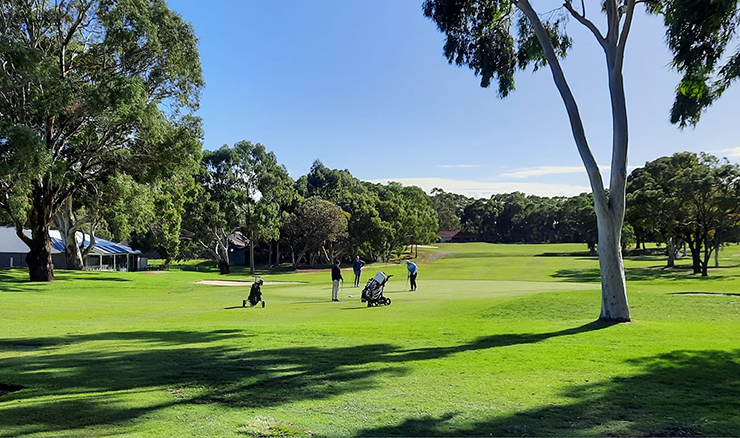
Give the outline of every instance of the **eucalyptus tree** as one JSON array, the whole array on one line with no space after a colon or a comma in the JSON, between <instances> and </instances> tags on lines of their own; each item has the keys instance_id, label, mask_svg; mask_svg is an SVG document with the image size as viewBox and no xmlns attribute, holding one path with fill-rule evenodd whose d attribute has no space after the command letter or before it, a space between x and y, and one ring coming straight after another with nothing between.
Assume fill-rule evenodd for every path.
<instances>
[{"instance_id":1,"label":"eucalyptus tree","mask_svg":"<svg viewBox=\"0 0 740 438\"><path fill-rule=\"evenodd\" d=\"M196 178L199 188L198 195L187 204L182 238L207 253L217 262L221 273L226 274L230 272L230 243L236 236L250 247L251 266L253 270L253 247L255 240L268 241L278 238L279 216L280 203L287 203L294 196L293 183L284 167L278 165L275 154L267 151L263 145L241 140L232 147L225 145L214 151L204 151L200 172Z\"/></svg>"},{"instance_id":2,"label":"eucalyptus tree","mask_svg":"<svg viewBox=\"0 0 740 438\"><path fill-rule=\"evenodd\" d=\"M460 201L465 198L460 195L446 192L440 188L432 188L431 193L432 201L439 220L439 230L453 231L457 231L461 229L460 216L461 211L464 205Z\"/></svg>"},{"instance_id":3,"label":"eucalyptus tree","mask_svg":"<svg viewBox=\"0 0 740 438\"><path fill-rule=\"evenodd\" d=\"M307 199L299 205L295 212L289 216L282 228L285 239L291 247L293 268L295 269L303 257L311 253L318 253L328 244L333 244L347 237L348 214L335 204L315 196Z\"/></svg>"},{"instance_id":4,"label":"eucalyptus tree","mask_svg":"<svg viewBox=\"0 0 740 438\"><path fill-rule=\"evenodd\" d=\"M150 184L169 179L183 169L195 170L201 147L200 120L189 114L198 106L200 89L203 83L196 38L192 27L167 7L165 0L3 0L0 4L0 200L0 206L11 219L18 236L30 248L26 259L32 281L50 281L54 279L51 261L49 231L55 213L83 188L97 185L106 174L119 173L134 175L140 182ZM26 236L22 230L29 227L32 235Z\"/></svg>"},{"instance_id":5,"label":"eucalyptus tree","mask_svg":"<svg viewBox=\"0 0 740 438\"><path fill-rule=\"evenodd\" d=\"M450 63L467 66L481 77L481 86L488 87L494 79L498 82L498 95L505 98L514 88L514 75L517 69L549 67L567 112L573 136L590 181L598 225L598 245L602 290L601 320L629 321L630 317L620 239L625 211L628 137L628 122L622 70L627 42L638 2L644 4L648 12L662 14L667 27L668 44L674 55L674 66L684 74L672 112L672 120L683 124L685 120L695 122L703 109L712 102L708 96L719 96L720 86L711 94L704 80L717 69L717 65L734 30L737 8L737 0L606 0L599 2L600 10L606 18L604 26L599 27L586 10L586 2L563 1L562 7L542 15L536 11L530 0L426 0L423 5L423 14L434 21L441 32L445 34L444 54ZM607 190L587 137L578 106L560 62L571 47L572 41L565 31L565 24L570 18L587 28L604 51L613 129L609 186ZM734 75L728 74L723 84L728 85Z\"/></svg>"},{"instance_id":6,"label":"eucalyptus tree","mask_svg":"<svg viewBox=\"0 0 740 438\"><path fill-rule=\"evenodd\" d=\"M651 224L665 234L667 238L681 239L685 241L691 251L694 272L707 277L710 257L719 249L723 240L740 221L740 167L704 153L698 155L690 152L682 152L669 157L661 157L634 171L630 179L630 198L645 208L650 209L652 216ZM669 258L673 249L669 248Z\"/></svg>"},{"instance_id":7,"label":"eucalyptus tree","mask_svg":"<svg viewBox=\"0 0 740 438\"><path fill-rule=\"evenodd\" d=\"M660 157L632 171L628 179L627 195L629 203L628 216L633 223L662 237L666 244L667 250L667 267L675 267L676 248L679 241L685 242L694 249L695 245L695 234L691 225L691 221L686 219L693 215L687 210L690 206L684 205L682 193L677 192L678 187L670 181L684 170L697 166L700 162L696 153L682 152L668 157ZM692 251L695 272L700 272L700 267L698 253Z\"/></svg>"},{"instance_id":8,"label":"eucalyptus tree","mask_svg":"<svg viewBox=\"0 0 740 438\"><path fill-rule=\"evenodd\" d=\"M297 195L293 181L284 165L280 165L274 152L268 152L262 144L256 144L251 152L251 164L254 170L255 178L255 184L254 188L259 195L259 200L252 206L248 206L247 217L247 223L243 232L249 235L250 253L250 271L253 275L255 271L254 260L254 246L255 242L267 243L271 248L272 242L280 240L280 228L283 222L282 212L297 201Z\"/></svg>"}]
</instances>

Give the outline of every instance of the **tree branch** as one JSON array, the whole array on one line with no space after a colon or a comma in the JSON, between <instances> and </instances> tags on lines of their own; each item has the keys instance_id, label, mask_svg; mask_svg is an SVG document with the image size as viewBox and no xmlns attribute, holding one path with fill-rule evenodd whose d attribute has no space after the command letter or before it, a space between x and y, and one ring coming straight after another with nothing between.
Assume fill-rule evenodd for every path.
<instances>
[{"instance_id":1,"label":"tree branch","mask_svg":"<svg viewBox=\"0 0 740 438\"><path fill-rule=\"evenodd\" d=\"M520 0L516 4L529 20L535 31L548 61L554 81L564 103L568 114L572 132L578 150L587 172L597 208L604 208L606 204L606 196L600 171L587 140L577 104L568 84L547 32L528 0Z\"/></svg>"},{"instance_id":2,"label":"tree branch","mask_svg":"<svg viewBox=\"0 0 740 438\"><path fill-rule=\"evenodd\" d=\"M626 6L625 19L619 38L615 62L615 69L621 72L622 68L626 44L629 34L634 14L634 10L637 2L634 0L627 0Z\"/></svg>"},{"instance_id":3,"label":"tree branch","mask_svg":"<svg viewBox=\"0 0 740 438\"><path fill-rule=\"evenodd\" d=\"M590 30L596 38L602 47L605 47L605 39L604 37L594 23L585 17L585 5L583 5L583 14L578 13L572 6L571 0L565 0L564 6L576 19L578 21Z\"/></svg>"},{"instance_id":4,"label":"tree branch","mask_svg":"<svg viewBox=\"0 0 740 438\"><path fill-rule=\"evenodd\" d=\"M616 0L605 0L605 7L607 14L608 28L607 32L606 39L615 46L617 43L619 32L619 23L620 19L619 8Z\"/></svg>"}]
</instances>

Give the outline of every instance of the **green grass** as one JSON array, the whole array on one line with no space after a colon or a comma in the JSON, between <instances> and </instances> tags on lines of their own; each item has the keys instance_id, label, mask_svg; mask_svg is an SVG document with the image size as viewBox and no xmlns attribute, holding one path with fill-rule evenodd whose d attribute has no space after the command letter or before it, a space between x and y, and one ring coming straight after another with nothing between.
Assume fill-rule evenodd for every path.
<instances>
[{"instance_id":1,"label":"green grass","mask_svg":"<svg viewBox=\"0 0 740 438\"><path fill-rule=\"evenodd\" d=\"M682 435L735 436L740 435L740 295L740 281L740 247L729 247L722 252L721 267L704 280L684 269L666 270L659 255L642 255L626 259L633 323L611 325L596 323L600 302L597 259L588 256L583 245L496 245L476 244L441 244L437 249L420 249L420 259L430 260L434 253L448 253L440 259L420 264L418 292L404 292L404 265L366 266L364 278L380 268L393 275L385 292L394 301L390 307L367 308L359 302L359 290L344 286L341 303L330 303L329 272L264 274L265 280L302 281L306 284L264 286L265 309L240 307L249 289L195 284L203 279L251 280L242 268L225 277L211 271L172 271L164 273L57 272L58 281L52 284L29 284L22 270L0 270L0 436L462 436L531 436ZM711 296L688 295L683 292L715 293Z\"/></svg>"}]
</instances>

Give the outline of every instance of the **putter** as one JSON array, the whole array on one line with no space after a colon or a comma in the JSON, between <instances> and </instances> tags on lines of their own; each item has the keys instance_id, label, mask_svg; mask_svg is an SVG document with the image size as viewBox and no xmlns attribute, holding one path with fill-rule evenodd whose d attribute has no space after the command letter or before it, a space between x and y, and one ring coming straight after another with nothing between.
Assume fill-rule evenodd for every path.
<instances>
[{"instance_id":1,"label":"putter","mask_svg":"<svg viewBox=\"0 0 740 438\"><path fill-rule=\"evenodd\" d=\"M409 280L409 276L407 274L407 279L404 289L405 292L407 289L408 284Z\"/></svg>"}]
</instances>

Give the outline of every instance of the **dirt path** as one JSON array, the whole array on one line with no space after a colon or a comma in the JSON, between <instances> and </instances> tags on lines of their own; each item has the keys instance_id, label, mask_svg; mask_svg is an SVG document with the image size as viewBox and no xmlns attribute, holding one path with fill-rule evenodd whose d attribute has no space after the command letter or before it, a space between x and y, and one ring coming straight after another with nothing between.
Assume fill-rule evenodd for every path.
<instances>
[{"instance_id":1,"label":"dirt path","mask_svg":"<svg viewBox=\"0 0 740 438\"><path fill-rule=\"evenodd\" d=\"M678 292L673 294L676 295L698 296L723 296L740 297L740 294L734 293L714 293L694 292Z\"/></svg>"},{"instance_id":2,"label":"dirt path","mask_svg":"<svg viewBox=\"0 0 740 438\"><path fill-rule=\"evenodd\" d=\"M237 286L248 287L252 285L252 282L240 281L211 280L203 280L195 282L197 284L201 284L221 286ZM306 284L306 282L280 281L265 281L262 285L272 285L295 284Z\"/></svg>"},{"instance_id":3,"label":"dirt path","mask_svg":"<svg viewBox=\"0 0 740 438\"><path fill-rule=\"evenodd\" d=\"M452 252L438 252L431 254L427 259L428 262L438 260L448 255L454 253Z\"/></svg>"}]
</instances>

